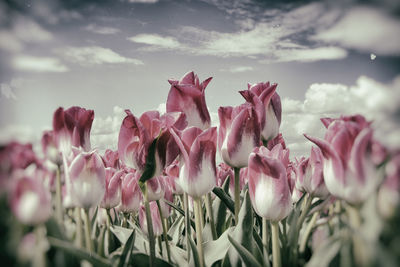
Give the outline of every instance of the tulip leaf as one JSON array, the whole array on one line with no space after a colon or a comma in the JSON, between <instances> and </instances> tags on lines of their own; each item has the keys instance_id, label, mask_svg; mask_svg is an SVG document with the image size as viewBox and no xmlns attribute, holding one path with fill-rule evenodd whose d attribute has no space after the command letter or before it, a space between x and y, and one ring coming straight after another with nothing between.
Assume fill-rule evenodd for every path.
<instances>
[{"instance_id":1,"label":"tulip leaf","mask_svg":"<svg viewBox=\"0 0 400 267\"><path fill-rule=\"evenodd\" d=\"M132 229L124 228L125 227L115 226L115 225L110 227L111 232L116 236L121 243L121 244L125 244L128 240L131 235L132 235L133 231Z\"/></svg>"},{"instance_id":2,"label":"tulip leaf","mask_svg":"<svg viewBox=\"0 0 400 267\"><path fill-rule=\"evenodd\" d=\"M225 193L223 189L216 187L212 190L215 195L222 200L229 210L233 213L234 213L234 202L229 196L227 193Z\"/></svg>"},{"instance_id":3,"label":"tulip leaf","mask_svg":"<svg viewBox=\"0 0 400 267\"><path fill-rule=\"evenodd\" d=\"M210 266L214 263L218 261L223 259L227 252L230 246L230 243L227 235L232 233L234 229L234 227L230 227L216 240L209 241L203 244L204 255L205 257L205 264L206 266Z\"/></svg>"},{"instance_id":4,"label":"tulip leaf","mask_svg":"<svg viewBox=\"0 0 400 267\"><path fill-rule=\"evenodd\" d=\"M192 253L193 257L191 257L191 261L193 261L195 266L198 267L200 267L200 261L199 256L196 245L192 239L193 238L189 237L189 240Z\"/></svg>"},{"instance_id":5,"label":"tulip leaf","mask_svg":"<svg viewBox=\"0 0 400 267\"><path fill-rule=\"evenodd\" d=\"M157 143L158 141L158 137L154 139L149 147L148 152L148 154L146 158L145 168L139 180L139 182L141 182L143 184L154 176L156 168L156 160L155 156Z\"/></svg>"},{"instance_id":6,"label":"tulip leaf","mask_svg":"<svg viewBox=\"0 0 400 267\"><path fill-rule=\"evenodd\" d=\"M142 267L147 267L149 264L149 255L139 252L133 252L132 255L129 266ZM163 266L167 267L172 266L172 265L165 261L159 258L155 258L154 261L154 266L158 266L163 267Z\"/></svg>"},{"instance_id":7,"label":"tulip leaf","mask_svg":"<svg viewBox=\"0 0 400 267\"><path fill-rule=\"evenodd\" d=\"M110 267L112 263L108 260L99 256L96 254L90 253L83 249L75 247L74 245L69 242L61 240L56 238L50 237L48 237L48 240L51 245L52 246L61 250L81 260L85 260L92 264L94 266L106 267Z\"/></svg>"},{"instance_id":8,"label":"tulip leaf","mask_svg":"<svg viewBox=\"0 0 400 267\"><path fill-rule=\"evenodd\" d=\"M326 240L317 250L315 250L310 260L306 265L308 267L327 267L332 260L338 253L341 247L340 237L338 236L332 236L331 238Z\"/></svg>"},{"instance_id":9,"label":"tulip leaf","mask_svg":"<svg viewBox=\"0 0 400 267\"><path fill-rule=\"evenodd\" d=\"M185 213L183 212L185 211L173 203L169 201L164 199L164 202L176 210L182 215L184 216ZM190 218L190 223L193 228L195 228L195 222L191 219Z\"/></svg>"},{"instance_id":10,"label":"tulip leaf","mask_svg":"<svg viewBox=\"0 0 400 267\"><path fill-rule=\"evenodd\" d=\"M240 256L242 260L245 264L247 266L257 266L262 267L262 266L256 259L252 254L251 252L250 252L244 247L236 241L229 235L228 234L228 238Z\"/></svg>"},{"instance_id":11,"label":"tulip leaf","mask_svg":"<svg viewBox=\"0 0 400 267\"><path fill-rule=\"evenodd\" d=\"M135 241L135 231L133 230L131 234L125 244L120 258L119 261L118 267L122 267L127 266L131 256L133 245Z\"/></svg>"},{"instance_id":12,"label":"tulip leaf","mask_svg":"<svg viewBox=\"0 0 400 267\"><path fill-rule=\"evenodd\" d=\"M215 225L218 238L220 236L221 236L225 229L226 223L227 207L223 201L219 198L215 198L213 205L214 218L216 218ZM229 175L228 177L225 181L222 187L225 193L227 193L229 189L230 179Z\"/></svg>"}]
</instances>

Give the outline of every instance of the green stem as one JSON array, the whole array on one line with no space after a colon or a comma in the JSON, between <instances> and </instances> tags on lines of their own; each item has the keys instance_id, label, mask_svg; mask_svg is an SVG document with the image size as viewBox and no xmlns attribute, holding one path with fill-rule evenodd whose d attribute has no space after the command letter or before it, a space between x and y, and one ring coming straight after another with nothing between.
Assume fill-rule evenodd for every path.
<instances>
[{"instance_id":1,"label":"green stem","mask_svg":"<svg viewBox=\"0 0 400 267\"><path fill-rule=\"evenodd\" d=\"M85 232L85 238L86 248L88 249L89 253L92 253L93 251L93 246L91 238L91 223L89 217L89 211L88 209L84 209L84 214Z\"/></svg>"},{"instance_id":2,"label":"green stem","mask_svg":"<svg viewBox=\"0 0 400 267\"><path fill-rule=\"evenodd\" d=\"M34 232L36 240L36 247L39 248L38 254L35 254L32 261L32 267L46 267L46 253L43 249L43 246L41 249L39 246L43 239L47 238L46 237L45 231L46 231L44 226L43 225L39 225L35 227Z\"/></svg>"},{"instance_id":3,"label":"green stem","mask_svg":"<svg viewBox=\"0 0 400 267\"><path fill-rule=\"evenodd\" d=\"M215 240L218 238L217 235L214 218L213 210L212 206L211 193L207 193L207 194L205 197L206 206L206 210L209 220L210 223L213 240Z\"/></svg>"},{"instance_id":4,"label":"green stem","mask_svg":"<svg viewBox=\"0 0 400 267\"><path fill-rule=\"evenodd\" d=\"M304 203L302 212L298 220L297 225L298 233L301 229L301 227L308 213L310 206L311 206L312 198L310 195L307 195L306 198L305 203Z\"/></svg>"},{"instance_id":5,"label":"green stem","mask_svg":"<svg viewBox=\"0 0 400 267\"><path fill-rule=\"evenodd\" d=\"M279 242L279 222L271 222L272 241L272 249L273 259L272 257L273 263L273 267L280 267L281 265L280 247Z\"/></svg>"},{"instance_id":6,"label":"green stem","mask_svg":"<svg viewBox=\"0 0 400 267\"><path fill-rule=\"evenodd\" d=\"M200 267L205 267L204 258L203 246L202 241L203 243L202 236L202 227L201 218L202 214L201 197L198 197L194 199L195 217L196 232L197 246L198 253L199 255Z\"/></svg>"},{"instance_id":7,"label":"green stem","mask_svg":"<svg viewBox=\"0 0 400 267\"><path fill-rule=\"evenodd\" d=\"M304 253L307 243L308 238L315 223L319 215L319 212L315 212L308 225L304 233L301 241L300 244L299 252L302 253Z\"/></svg>"},{"instance_id":8,"label":"green stem","mask_svg":"<svg viewBox=\"0 0 400 267\"><path fill-rule=\"evenodd\" d=\"M81 208L79 207L75 207L75 212L76 230L76 237L75 242L78 248L82 248L83 246L83 240L82 225L81 212Z\"/></svg>"},{"instance_id":9,"label":"green stem","mask_svg":"<svg viewBox=\"0 0 400 267\"><path fill-rule=\"evenodd\" d=\"M269 261L268 256L268 252L269 248L268 241L269 237L268 236L268 223L267 219L263 218L262 219L262 237L263 249L264 259L266 262Z\"/></svg>"},{"instance_id":10,"label":"green stem","mask_svg":"<svg viewBox=\"0 0 400 267\"><path fill-rule=\"evenodd\" d=\"M235 211L235 225L239 224L238 223L238 219L240 208L240 168L236 168L235 166L234 171L235 178L234 183L234 193Z\"/></svg>"},{"instance_id":11,"label":"green stem","mask_svg":"<svg viewBox=\"0 0 400 267\"><path fill-rule=\"evenodd\" d=\"M153 229L152 219L151 215L150 206L148 198L148 195L147 182L146 182L143 187L144 202L145 206L147 225L148 230L149 246L150 253L149 262L149 266L152 267L154 266L155 258L155 241Z\"/></svg>"},{"instance_id":12,"label":"green stem","mask_svg":"<svg viewBox=\"0 0 400 267\"><path fill-rule=\"evenodd\" d=\"M184 202L185 220L185 228L186 240L187 258L187 262L191 261L190 260L190 240L191 230L190 219L188 197L187 193L185 191L184 195L183 200L184 198L183 204Z\"/></svg>"},{"instance_id":13,"label":"green stem","mask_svg":"<svg viewBox=\"0 0 400 267\"><path fill-rule=\"evenodd\" d=\"M368 266L368 264L370 260L370 256L365 245L365 244L360 236L359 236L357 232L360 227L362 223L362 219L358 208L347 204L346 208L349 217L350 223L353 229L353 233L352 237L353 241L353 252L355 260L356 265L361 266Z\"/></svg>"},{"instance_id":14,"label":"green stem","mask_svg":"<svg viewBox=\"0 0 400 267\"><path fill-rule=\"evenodd\" d=\"M106 232L107 226L105 226L103 225L100 230L99 244L98 245L97 250L97 254L101 256L101 257L105 257L104 246Z\"/></svg>"},{"instance_id":15,"label":"green stem","mask_svg":"<svg viewBox=\"0 0 400 267\"><path fill-rule=\"evenodd\" d=\"M166 247L168 260L169 263L172 263L171 259L170 250L168 239L167 230L166 221L163 217L161 209L160 202L159 200L156 201L158 208L162 225L163 231L163 236Z\"/></svg>"},{"instance_id":16,"label":"green stem","mask_svg":"<svg viewBox=\"0 0 400 267\"><path fill-rule=\"evenodd\" d=\"M63 224L63 209L62 205L61 186L61 178L60 174L61 170L61 167L58 163L56 171L56 201L55 205L56 211L56 219L60 226Z\"/></svg>"}]
</instances>

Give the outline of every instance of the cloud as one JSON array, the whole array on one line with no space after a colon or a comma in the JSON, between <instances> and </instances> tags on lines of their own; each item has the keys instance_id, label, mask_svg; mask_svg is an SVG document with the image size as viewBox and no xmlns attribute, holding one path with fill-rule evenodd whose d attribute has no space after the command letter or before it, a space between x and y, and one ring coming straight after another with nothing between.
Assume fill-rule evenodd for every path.
<instances>
[{"instance_id":1,"label":"cloud","mask_svg":"<svg viewBox=\"0 0 400 267\"><path fill-rule=\"evenodd\" d=\"M398 138L400 135L400 108L398 104L400 101L400 76L398 76L389 84L383 84L365 76L360 76L355 85L351 86L340 84L317 83L311 85L306 92L304 101L295 100L288 98L282 99L282 106L283 114L281 130L287 141L288 146L292 151L292 156L307 155L312 144L303 138L303 133L307 133L317 137L323 138L325 129L320 121L320 117L337 117L344 115L360 114L373 121L372 125L375 129L375 137L389 148L400 148L400 142Z\"/></svg>"},{"instance_id":2,"label":"cloud","mask_svg":"<svg viewBox=\"0 0 400 267\"><path fill-rule=\"evenodd\" d=\"M366 52L373 52L382 55L400 55L400 21L385 13L382 9L365 7L355 7L348 10L341 19L336 22L332 27L328 28L319 29L316 35L312 36L311 39L331 44L337 44L347 48L355 49Z\"/></svg>"},{"instance_id":3,"label":"cloud","mask_svg":"<svg viewBox=\"0 0 400 267\"><path fill-rule=\"evenodd\" d=\"M149 48L158 49L171 49L183 47L184 46L173 37L167 37L156 34L139 34L128 38L129 41L141 44L149 45L151 47Z\"/></svg>"},{"instance_id":4,"label":"cloud","mask_svg":"<svg viewBox=\"0 0 400 267\"><path fill-rule=\"evenodd\" d=\"M341 48L337 47L316 47L318 48L302 49L284 49L275 51L276 59L277 62L289 62L293 61L304 62L311 62L321 60L335 60L345 58L347 57L347 51Z\"/></svg>"},{"instance_id":5,"label":"cloud","mask_svg":"<svg viewBox=\"0 0 400 267\"><path fill-rule=\"evenodd\" d=\"M0 30L0 48L9 52L19 52L24 48L25 44L34 43L40 43L47 42L53 39L53 35L48 31L31 19L20 16L16 16L14 22L10 29L4 29Z\"/></svg>"},{"instance_id":6,"label":"cloud","mask_svg":"<svg viewBox=\"0 0 400 267\"><path fill-rule=\"evenodd\" d=\"M99 26L95 24L90 24L86 26L85 29L86 30L94 33L106 35L110 35L115 34L120 32L120 30L116 28L111 27Z\"/></svg>"},{"instance_id":7,"label":"cloud","mask_svg":"<svg viewBox=\"0 0 400 267\"><path fill-rule=\"evenodd\" d=\"M159 1L157 0L128 0L129 3L138 3L149 4L156 3Z\"/></svg>"},{"instance_id":8,"label":"cloud","mask_svg":"<svg viewBox=\"0 0 400 267\"><path fill-rule=\"evenodd\" d=\"M57 51L61 54L68 60L83 65L90 65L113 64L119 64L124 63L138 65L143 65L143 62L141 60L132 58L125 57L117 53L110 49L97 46L90 46L86 47L66 47L65 49Z\"/></svg>"},{"instance_id":9,"label":"cloud","mask_svg":"<svg viewBox=\"0 0 400 267\"><path fill-rule=\"evenodd\" d=\"M113 114L104 118L96 116L93 122L91 133L91 142L92 148L95 148L103 152L108 149L116 150L118 145L118 140L119 132L123 118L126 116L124 109L116 105L113 109Z\"/></svg>"},{"instance_id":10,"label":"cloud","mask_svg":"<svg viewBox=\"0 0 400 267\"><path fill-rule=\"evenodd\" d=\"M1 91L1 95L8 99L17 100L17 97L12 87L8 84L3 83L1 84L0 85Z\"/></svg>"},{"instance_id":11,"label":"cloud","mask_svg":"<svg viewBox=\"0 0 400 267\"><path fill-rule=\"evenodd\" d=\"M18 55L12 58L12 65L15 70L23 71L36 72L65 72L69 71L68 67L62 64L58 58L50 57L40 57L25 55Z\"/></svg>"},{"instance_id":12,"label":"cloud","mask_svg":"<svg viewBox=\"0 0 400 267\"><path fill-rule=\"evenodd\" d=\"M254 68L250 66L231 66L230 68L226 69L221 69L221 71L224 71L234 73L238 73L252 71Z\"/></svg>"}]
</instances>

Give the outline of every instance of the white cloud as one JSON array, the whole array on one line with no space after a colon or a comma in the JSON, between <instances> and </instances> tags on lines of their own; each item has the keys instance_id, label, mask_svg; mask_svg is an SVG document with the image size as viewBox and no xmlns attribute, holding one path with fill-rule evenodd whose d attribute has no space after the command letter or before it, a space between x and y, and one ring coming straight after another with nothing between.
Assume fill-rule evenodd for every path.
<instances>
[{"instance_id":1,"label":"white cloud","mask_svg":"<svg viewBox=\"0 0 400 267\"><path fill-rule=\"evenodd\" d=\"M275 52L277 57L276 61L281 62L299 61L300 62L311 62L321 60L332 60L341 59L347 57L347 51L341 48L335 47L316 47L318 48L295 49L289 49L279 50Z\"/></svg>"},{"instance_id":2,"label":"white cloud","mask_svg":"<svg viewBox=\"0 0 400 267\"><path fill-rule=\"evenodd\" d=\"M128 0L129 3L138 3L149 4L156 3L159 1L157 0Z\"/></svg>"},{"instance_id":3,"label":"white cloud","mask_svg":"<svg viewBox=\"0 0 400 267\"><path fill-rule=\"evenodd\" d=\"M382 10L377 8L355 7L346 12L344 16L331 27L327 29L325 28L320 29L316 35L312 37L315 40L336 44L349 48L356 49L366 52L373 52L382 55L400 55L400 21L387 14Z\"/></svg>"},{"instance_id":4,"label":"white cloud","mask_svg":"<svg viewBox=\"0 0 400 267\"><path fill-rule=\"evenodd\" d=\"M17 97L12 87L8 84L3 83L1 84L0 85L1 91L1 95L8 99L17 100Z\"/></svg>"},{"instance_id":5,"label":"white cloud","mask_svg":"<svg viewBox=\"0 0 400 267\"><path fill-rule=\"evenodd\" d=\"M38 139L39 139L37 135L31 127L27 125L8 125L6 126L1 128L0 135L0 145L2 144L6 144L12 141L17 141L23 143L31 142L32 143L37 144Z\"/></svg>"},{"instance_id":6,"label":"white cloud","mask_svg":"<svg viewBox=\"0 0 400 267\"><path fill-rule=\"evenodd\" d=\"M137 59L125 57L117 53L110 49L97 46L89 46L87 47L67 47L63 50L59 50L59 53L63 54L67 60L78 63L82 65L91 65L110 64L114 64L127 63L137 65L143 65L142 61Z\"/></svg>"},{"instance_id":7,"label":"white cloud","mask_svg":"<svg viewBox=\"0 0 400 267\"><path fill-rule=\"evenodd\" d=\"M89 25L85 27L85 30L95 33L100 34L106 35L110 35L115 34L120 32L120 30L116 28L103 26L99 26L95 24L89 24Z\"/></svg>"},{"instance_id":8,"label":"white cloud","mask_svg":"<svg viewBox=\"0 0 400 267\"><path fill-rule=\"evenodd\" d=\"M292 151L292 156L307 155L312 144L304 139L303 134L307 133L320 138L324 137L325 129L320 120L321 117L337 117L344 115L360 114L373 121L372 125L375 129L375 135L379 141L391 148L400 148L400 141L397 136L400 136L400 122L398 116L400 109L398 103L400 103L400 76L394 79L392 83L388 84L383 84L365 76L361 76L354 86L348 86L341 84L312 84L307 91L303 102L286 98L282 99L282 108L283 112L281 130L287 141L288 146Z\"/></svg>"},{"instance_id":9,"label":"white cloud","mask_svg":"<svg viewBox=\"0 0 400 267\"><path fill-rule=\"evenodd\" d=\"M121 125L123 119L126 115L123 108L115 105L112 116L108 116L105 118L95 116L92 127L91 132L91 142L92 148L98 149L103 152L108 149L116 150L118 145L118 140L119 132Z\"/></svg>"},{"instance_id":10,"label":"white cloud","mask_svg":"<svg viewBox=\"0 0 400 267\"><path fill-rule=\"evenodd\" d=\"M155 49L171 49L178 48L182 46L182 44L172 37L167 37L156 34L138 34L127 39L133 42L148 45Z\"/></svg>"},{"instance_id":11,"label":"white cloud","mask_svg":"<svg viewBox=\"0 0 400 267\"><path fill-rule=\"evenodd\" d=\"M20 71L41 72L65 72L69 70L66 66L61 63L59 59L51 57L40 57L24 55L16 55L12 60L12 64L13 68Z\"/></svg>"},{"instance_id":12,"label":"white cloud","mask_svg":"<svg viewBox=\"0 0 400 267\"><path fill-rule=\"evenodd\" d=\"M221 69L221 71L224 71L234 73L238 73L252 71L254 68L250 66L231 66L230 68L226 69Z\"/></svg>"}]
</instances>

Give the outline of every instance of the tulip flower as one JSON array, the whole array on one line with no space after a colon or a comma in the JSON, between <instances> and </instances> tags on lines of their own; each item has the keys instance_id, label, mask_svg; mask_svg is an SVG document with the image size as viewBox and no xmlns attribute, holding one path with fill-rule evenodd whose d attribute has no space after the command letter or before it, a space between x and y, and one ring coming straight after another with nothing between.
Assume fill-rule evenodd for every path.
<instances>
[{"instance_id":1,"label":"tulip flower","mask_svg":"<svg viewBox=\"0 0 400 267\"><path fill-rule=\"evenodd\" d=\"M109 149L106 149L106 150L102 159L105 166L106 167L110 167L115 169L119 169L120 167L120 165L118 151L113 151Z\"/></svg>"},{"instance_id":2,"label":"tulip flower","mask_svg":"<svg viewBox=\"0 0 400 267\"><path fill-rule=\"evenodd\" d=\"M248 169L249 175L249 191L252 204L257 214L265 219L273 221L278 221L286 217L292 209L292 200L285 167L281 160L277 157L265 147L260 147L254 149L249 158L249 165Z\"/></svg>"},{"instance_id":3,"label":"tulip flower","mask_svg":"<svg viewBox=\"0 0 400 267\"><path fill-rule=\"evenodd\" d=\"M139 186L138 181L140 177L140 173L130 172L125 174L122 178L121 191L121 202L118 208L121 212L128 213L135 212L139 211L140 205L142 198L142 194Z\"/></svg>"},{"instance_id":4,"label":"tulip flower","mask_svg":"<svg viewBox=\"0 0 400 267\"><path fill-rule=\"evenodd\" d=\"M183 158L183 163L180 170L179 182L183 190L189 195L193 197L200 197L211 191L216 186L216 170L215 157L216 151L217 131L215 126L204 131L196 127L189 127L183 131L176 133L173 129L171 132L175 139L175 140L179 147Z\"/></svg>"},{"instance_id":5,"label":"tulip flower","mask_svg":"<svg viewBox=\"0 0 400 267\"><path fill-rule=\"evenodd\" d=\"M248 162L248 156L254 148L260 145L260 130L257 115L253 107L247 103L236 107L220 107L218 112L220 123L218 138L218 149L223 160L229 165L233 167L239 168L247 166Z\"/></svg>"},{"instance_id":6,"label":"tulip flower","mask_svg":"<svg viewBox=\"0 0 400 267\"><path fill-rule=\"evenodd\" d=\"M254 106L257 113L260 125L262 139L266 141L270 140L274 138L278 135L281 121L281 101L279 95L275 92L277 85L276 83L271 85L268 81L267 83L259 83L252 85L248 84L248 90L240 91L241 95L245 98L247 102L252 104Z\"/></svg>"},{"instance_id":7,"label":"tulip flower","mask_svg":"<svg viewBox=\"0 0 400 267\"><path fill-rule=\"evenodd\" d=\"M320 149L316 147L312 147L311 154L309 159L304 158L300 161L295 169L296 175L296 188L303 192L307 192L311 195L322 199L326 199L329 195L329 193L325 185L323 173L323 157Z\"/></svg>"},{"instance_id":8,"label":"tulip flower","mask_svg":"<svg viewBox=\"0 0 400 267\"><path fill-rule=\"evenodd\" d=\"M158 176L162 174L162 171L165 165L168 165L174 161L179 153L179 149L168 131L169 128L183 129L186 125L184 117L184 114L170 113L165 114L162 116L156 111L145 112L138 120L129 110L126 110L127 115L123 121L120 130L118 142L118 151L121 161L129 167L133 168L142 173L144 171L148 153L149 153L149 148L154 139L158 138L156 150L156 170L154 176Z\"/></svg>"},{"instance_id":9,"label":"tulip flower","mask_svg":"<svg viewBox=\"0 0 400 267\"><path fill-rule=\"evenodd\" d=\"M321 150L324 158L323 162L324 166L323 171L326 187L331 194L345 200L351 204L360 204L373 192L380 181L378 172L376 166L373 162L373 157L371 149L373 142L373 133L367 121L361 116L357 115L358 116L344 117L337 119L332 119L328 126L324 140L305 135L305 137L317 145ZM322 119L326 123L328 119Z\"/></svg>"},{"instance_id":10,"label":"tulip flower","mask_svg":"<svg viewBox=\"0 0 400 267\"><path fill-rule=\"evenodd\" d=\"M205 89L212 78L211 77L200 83L197 75L192 72L188 72L179 80L170 79L171 88L168 95L166 106L167 112L183 112L186 116L188 122L188 126L194 126L204 130L210 127L211 121L205 99Z\"/></svg>"},{"instance_id":11,"label":"tulip flower","mask_svg":"<svg viewBox=\"0 0 400 267\"><path fill-rule=\"evenodd\" d=\"M51 162L59 166L62 162L62 157L59 150L58 149L55 140L53 131L45 131L42 136L41 140L43 153L46 159L47 159Z\"/></svg>"},{"instance_id":12,"label":"tulip flower","mask_svg":"<svg viewBox=\"0 0 400 267\"><path fill-rule=\"evenodd\" d=\"M155 177L152 178L147 181L148 188L147 186L148 194L148 200L150 201L154 201L159 200L164 196L165 190L165 186L163 180L162 181L163 178L159 176Z\"/></svg>"},{"instance_id":13,"label":"tulip flower","mask_svg":"<svg viewBox=\"0 0 400 267\"><path fill-rule=\"evenodd\" d=\"M113 208L119 205L121 197L121 188L122 176L126 173L122 170L118 171L115 169L109 167L105 169L105 192L104 197L101 203L101 207L107 209Z\"/></svg>"},{"instance_id":14,"label":"tulip flower","mask_svg":"<svg viewBox=\"0 0 400 267\"><path fill-rule=\"evenodd\" d=\"M161 219L157 204L155 201L151 201L153 202L150 202L150 211L153 229L153 233L155 237L162 235L163 231ZM139 221L142 231L147 235L148 235L148 231L147 220L145 212L145 207L141 206L139 210Z\"/></svg>"},{"instance_id":15,"label":"tulip flower","mask_svg":"<svg viewBox=\"0 0 400 267\"><path fill-rule=\"evenodd\" d=\"M279 133L275 138L271 139L267 142L267 146L266 147L270 150L274 149L272 148L279 144L281 145L283 149L286 149L286 144L284 139L281 133Z\"/></svg>"},{"instance_id":16,"label":"tulip flower","mask_svg":"<svg viewBox=\"0 0 400 267\"><path fill-rule=\"evenodd\" d=\"M10 196L10 200L11 208L14 214L21 223L32 225L36 225L45 222L51 216L52 210L51 197L50 193L44 186L41 180L37 177L31 177L23 176L15 179Z\"/></svg>"},{"instance_id":17,"label":"tulip flower","mask_svg":"<svg viewBox=\"0 0 400 267\"><path fill-rule=\"evenodd\" d=\"M179 161L175 160L177 161L175 161L167 167L166 167L164 171L166 176L165 177L166 181L169 185L170 186L173 193L174 194L178 195L182 195L183 193L183 191L180 185L179 184L179 171L180 173L179 165Z\"/></svg>"},{"instance_id":18,"label":"tulip flower","mask_svg":"<svg viewBox=\"0 0 400 267\"><path fill-rule=\"evenodd\" d=\"M87 210L91 207L97 206L103 199L106 190L105 169L102 159L96 151L90 152L82 152L72 161L69 170L72 188L72 194L77 205Z\"/></svg>"},{"instance_id":19,"label":"tulip flower","mask_svg":"<svg viewBox=\"0 0 400 267\"><path fill-rule=\"evenodd\" d=\"M224 163L220 163L217 167L217 186L221 187L227 178L230 177L229 186L229 191L232 196L234 195L234 183L235 181L234 176L234 172L233 168L228 165ZM239 189L242 190L247 180L247 168L241 168L240 171L239 185Z\"/></svg>"},{"instance_id":20,"label":"tulip flower","mask_svg":"<svg viewBox=\"0 0 400 267\"><path fill-rule=\"evenodd\" d=\"M162 198L160 200L160 205L163 219L164 218L168 218L171 214L171 206L164 202L166 201L163 200L166 200L172 203L174 202L172 188L169 183L165 180L167 178L165 177L160 177L160 181L164 181L164 194Z\"/></svg>"},{"instance_id":21,"label":"tulip flower","mask_svg":"<svg viewBox=\"0 0 400 267\"><path fill-rule=\"evenodd\" d=\"M94 110L87 110L83 108L75 106L65 110L61 107L57 109L54 113L53 118L53 127L54 137L57 145L60 151L66 155L68 155L71 149L71 146L82 147L84 151L88 152L91 148L90 141L90 132L94 117Z\"/></svg>"}]
</instances>

